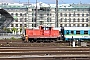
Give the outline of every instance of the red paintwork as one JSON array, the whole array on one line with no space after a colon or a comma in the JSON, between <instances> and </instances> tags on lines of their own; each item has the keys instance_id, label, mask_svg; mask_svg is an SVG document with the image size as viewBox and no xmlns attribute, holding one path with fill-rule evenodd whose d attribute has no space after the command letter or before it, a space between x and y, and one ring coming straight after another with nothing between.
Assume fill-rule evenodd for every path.
<instances>
[{"instance_id":1,"label":"red paintwork","mask_svg":"<svg viewBox=\"0 0 90 60\"><path fill-rule=\"evenodd\" d=\"M45 29L41 26L40 25L39 29L26 29L26 36L27 34L29 38L56 38L61 35L59 35L59 30L53 30L53 28L51 26L50 29L46 30L43 30Z\"/></svg>"}]
</instances>

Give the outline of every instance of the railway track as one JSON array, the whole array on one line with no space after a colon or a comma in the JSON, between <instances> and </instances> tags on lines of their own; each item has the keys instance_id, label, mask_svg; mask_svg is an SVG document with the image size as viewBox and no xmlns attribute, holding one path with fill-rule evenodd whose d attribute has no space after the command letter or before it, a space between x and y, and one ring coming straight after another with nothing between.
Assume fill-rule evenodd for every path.
<instances>
[{"instance_id":1,"label":"railway track","mask_svg":"<svg viewBox=\"0 0 90 60\"><path fill-rule=\"evenodd\" d=\"M90 60L90 47L74 47L74 48L69 46L69 43L67 42L53 43L24 43L21 41L9 41L4 40L0 41L0 60Z\"/></svg>"},{"instance_id":2,"label":"railway track","mask_svg":"<svg viewBox=\"0 0 90 60\"><path fill-rule=\"evenodd\" d=\"M66 47L0 47L0 60L8 60L6 59L11 60L16 60L14 59L19 60L33 60L31 59L37 60L35 59L40 60L62 60L64 59L71 60L69 59L74 60L82 60L80 59L86 60L90 60L90 48L86 47L78 47L74 48Z\"/></svg>"},{"instance_id":3,"label":"railway track","mask_svg":"<svg viewBox=\"0 0 90 60\"><path fill-rule=\"evenodd\" d=\"M59 47L64 46L62 47L66 46L70 46L69 43L69 42L62 41L58 43L50 42L52 43L41 43L43 42L39 43L25 43L21 41L23 40L0 40L0 47L20 47L18 46L23 47ZM87 42L87 46L90 46L90 42Z\"/></svg>"},{"instance_id":4,"label":"railway track","mask_svg":"<svg viewBox=\"0 0 90 60\"><path fill-rule=\"evenodd\" d=\"M29 43L17 42L0 42L0 46L3 47L7 47L5 46L10 47L20 47L18 46L23 47L51 47L64 46L69 46L69 43Z\"/></svg>"}]
</instances>

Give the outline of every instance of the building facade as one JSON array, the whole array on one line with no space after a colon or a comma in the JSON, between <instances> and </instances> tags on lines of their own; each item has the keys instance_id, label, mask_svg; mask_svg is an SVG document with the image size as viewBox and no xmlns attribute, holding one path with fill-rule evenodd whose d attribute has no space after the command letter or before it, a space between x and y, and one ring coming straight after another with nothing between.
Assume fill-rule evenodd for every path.
<instances>
[{"instance_id":1,"label":"building facade","mask_svg":"<svg viewBox=\"0 0 90 60\"><path fill-rule=\"evenodd\" d=\"M28 6L28 4L12 3L0 3L0 7L4 9L10 13L14 18L14 21L7 27L11 29L14 27L18 29L18 31L19 35L21 31L20 30L22 27L26 27L24 28L29 27L27 28L38 27L40 25L51 26L55 27L56 15L56 4L47 4L43 3L39 2L41 3L37 3L37 9L36 8L36 4L29 4ZM58 26L69 27L89 27L90 25L90 4L59 4L58 7ZM37 10L37 14L36 11L36 9Z\"/></svg>"}]
</instances>

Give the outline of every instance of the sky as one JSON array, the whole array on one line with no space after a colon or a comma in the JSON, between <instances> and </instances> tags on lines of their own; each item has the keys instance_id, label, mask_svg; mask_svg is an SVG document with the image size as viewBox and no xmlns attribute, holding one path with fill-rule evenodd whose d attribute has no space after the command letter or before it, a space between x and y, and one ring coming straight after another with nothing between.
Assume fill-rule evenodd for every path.
<instances>
[{"instance_id":1,"label":"sky","mask_svg":"<svg viewBox=\"0 0 90 60\"><path fill-rule=\"evenodd\" d=\"M58 0L58 3L61 4L70 4L75 3L76 4L81 2L82 3L86 3L84 4L89 3L90 3L90 0ZM28 0L0 0L0 2L28 2ZM36 0L39 2L43 2L49 4L55 4L55 1L57 0ZM37 1L35 0L29 0L29 3L35 3Z\"/></svg>"}]
</instances>

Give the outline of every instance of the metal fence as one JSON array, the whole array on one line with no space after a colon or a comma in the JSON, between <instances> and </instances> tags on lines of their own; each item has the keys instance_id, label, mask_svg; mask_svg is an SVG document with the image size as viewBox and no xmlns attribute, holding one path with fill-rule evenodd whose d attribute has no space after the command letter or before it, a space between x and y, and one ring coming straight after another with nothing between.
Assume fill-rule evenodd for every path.
<instances>
[{"instance_id":1,"label":"metal fence","mask_svg":"<svg viewBox=\"0 0 90 60\"><path fill-rule=\"evenodd\" d=\"M17 34L16 35L11 33L0 33L0 39L9 39L13 37L16 38L21 38L21 35Z\"/></svg>"}]
</instances>

